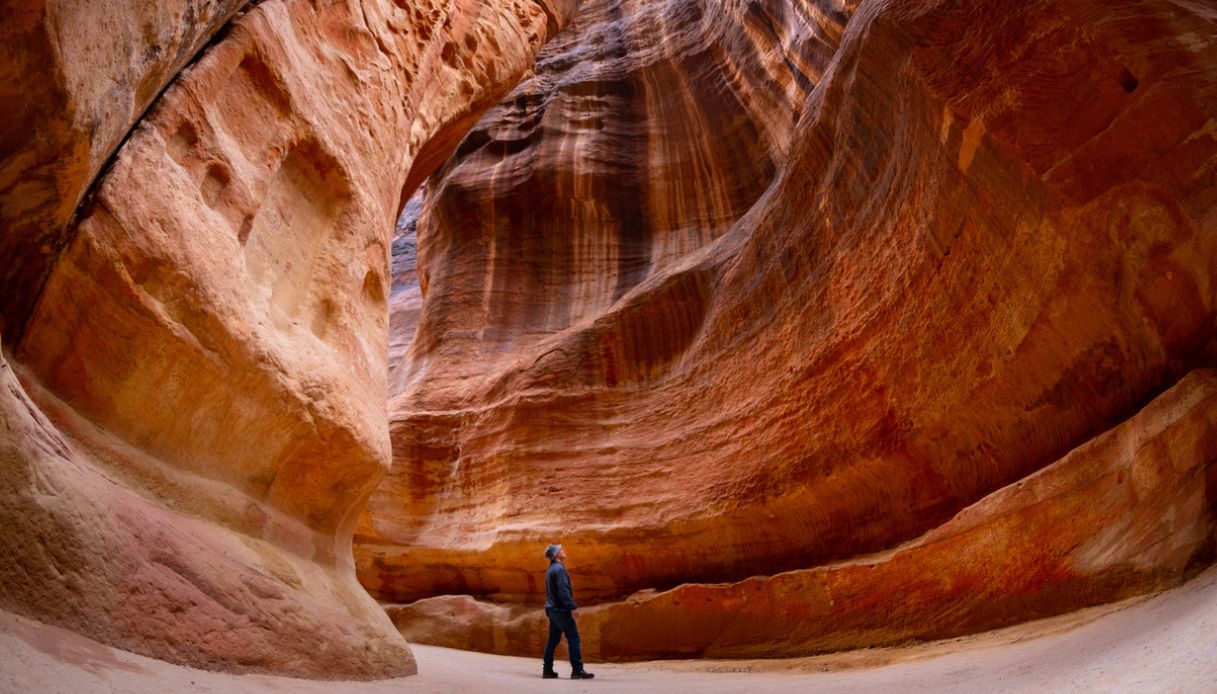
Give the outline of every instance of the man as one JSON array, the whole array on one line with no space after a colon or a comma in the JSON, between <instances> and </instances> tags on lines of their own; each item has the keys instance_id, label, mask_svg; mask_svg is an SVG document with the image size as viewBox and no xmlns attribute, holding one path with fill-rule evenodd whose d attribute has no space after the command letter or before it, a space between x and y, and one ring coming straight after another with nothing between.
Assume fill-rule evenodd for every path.
<instances>
[{"instance_id":1,"label":"man","mask_svg":"<svg viewBox=\"0 0 1217 694\"><path fill-rule=\"evenodd\" d=\"M546 602L545 609L549 624L549 633L543 659L543 678L549 679L559 677L553 668L554 652L563 634L567 638L570 660L572 667L571 679L592 679L595 675L584 670L580 649L580 639L572 611L578 608L574 600L569 576L564 565L567 555L560 544L551 544L546 548L545 557L551 561L546 574Z\"/></svg>"}]
</instances>

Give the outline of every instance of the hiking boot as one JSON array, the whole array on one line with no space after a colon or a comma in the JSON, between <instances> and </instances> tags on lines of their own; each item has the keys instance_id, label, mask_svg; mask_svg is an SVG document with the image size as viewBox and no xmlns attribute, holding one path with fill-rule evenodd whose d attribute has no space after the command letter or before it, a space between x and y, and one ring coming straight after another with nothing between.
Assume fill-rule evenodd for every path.
<instances>
[{"instance_id":1,"label":"hiking boot","mask_svg":"<svg viewBox=\"0 0 1217 694\"><path fill-rule=\"evenodd\" d=\"M555 679L559 677L558 672L551 670L543 671L542 675L543 679Z\"/></svg>"},{"instance_id":2,"label":"hiking boot","mask_svg":"<svg viewBox=\"0 0 1217 694\"><path fill-rule=\"evenodd\" d=\"M593 679L595 674L585 671L581 671L579 672L572 672L571 679Z\"/></svg>"}]
</instances>

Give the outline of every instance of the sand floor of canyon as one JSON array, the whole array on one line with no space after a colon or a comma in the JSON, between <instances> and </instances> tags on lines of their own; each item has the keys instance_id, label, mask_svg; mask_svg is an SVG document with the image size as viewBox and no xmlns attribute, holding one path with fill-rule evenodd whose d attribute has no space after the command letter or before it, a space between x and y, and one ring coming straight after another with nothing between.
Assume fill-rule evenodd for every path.
<instances>
[{"instance_id":1,"label":"sand floor of canyon","mask_svg":"<svg viewBox=\"0 0 1217 694\"><path fill-rule=\"evenodd\" d=\"M595 681L541 681L539 659L508 657L415 645L420 674L409 678L368 682L313 681L260 675L240 675L190 669L111 648L75 634L0 612L0 690L7 692L206 692L210 693L275 692L376 694L392 692L643 692L703 693L708 692L1213 692L1217 687L1217 566L1181 587L1161 594L973 636L895 648L873 649L787 660L670 661L624 664L594 664Z\"/></svg>"}]
</instances>

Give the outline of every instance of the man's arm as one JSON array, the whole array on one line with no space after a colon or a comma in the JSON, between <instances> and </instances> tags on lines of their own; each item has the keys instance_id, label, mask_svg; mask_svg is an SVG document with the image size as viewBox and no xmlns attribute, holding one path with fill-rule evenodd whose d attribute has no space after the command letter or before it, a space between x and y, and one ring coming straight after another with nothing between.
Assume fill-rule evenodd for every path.
<instances>
[{"instance_id":1,"label":"man's arm","mask_svg":"<svg viewBox=\"0 0 1217 694\"><path fill-rule=\"evenodd\" d=\"M561 605L570 610L575 610L578 606L574 601L572 587L568 572L563 568L558 574L556 584L559 601Z\"/></svg>"}]
</instances>

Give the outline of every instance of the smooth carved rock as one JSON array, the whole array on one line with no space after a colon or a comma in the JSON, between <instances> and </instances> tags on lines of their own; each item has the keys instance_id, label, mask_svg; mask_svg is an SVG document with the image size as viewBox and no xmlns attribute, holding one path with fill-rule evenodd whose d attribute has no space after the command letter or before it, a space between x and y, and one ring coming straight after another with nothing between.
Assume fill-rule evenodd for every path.
<instances>
[{"instance_id":1,"label":"smooth carved rock","mask_svg":"<svg viewBox=\"0 0 1217 694\"><path fill-rule=\"evenodd\" d=\"M735 658L790 656L958 636L1173 586L1213 558L1214 510L1217 505L1217 374L1207 369L1192 373L1129 420L1090 441L1044 469L977 502L931 532L895 550L838 563L727 584L683 585L663 593L643 592L622 600L577 611L585 658L613 660L665 657ZM539 610L481 603L467 596L445 596L389 609L405 636L414 642L533 656L544 647L547 625ZM577 584L580 568L577 558L571 566Z\"/></svg>"},{"instance_id":2,"label":"smooth carved rock","mask_svg":"<svg viewBox=\"0 0 1217 694\"><path fill-rule=\"evenodd\" d=\"M227 485L204 480L183 481L142 452L118 442L20 374L30 389L28 393L7 361L0 359L0 510L0 599L7 608L71 629L125 649L191 665L230 670L272 670L292 673L361 676L414 671L413 657L376 604L341 569L302 556L282 541L288 532L303 535L284 514L244 497ZM278 528L280 536L265 531L262 537L234 532L224 525L252 521L255 516L263 528Z\"/></svg>"},{"instance_id":3,"label":"smooth carved rock","mask_svg":"<svg viewBox=\"0 0 1217 694\"><path fill-rule=\"evenodd\" d=\"M4 536L4 549L19 575L43 576L63 565L86 567L70 581L4 581L3 606L149 655L197 665L279 670L300 675L366 677L413 672L413 658L383 614L355 582L350 545L356 514L390 462L385 414L388 263L392 229L423 154L454 138L521 78L549 31L570 11L563 2L311 2L287 0L260 4L234 21L228 32L162 96L115 158L55 265L20 340L11 346L32 402L51 418L43 433L70 442L51 457L38 452L51 444L17 445L5 460L17 479L4 500L13 517L52 518L45 525L22 521L23 537ZM40 474L55 478L57 504L36 513ZM53 559L30 549L38 544L71 546Z\"/></svg>"},{"instance_id":4,"label":"smooth carved rock","mask_svg":"<svg viewBox=\"0 0 1217 694\"><path fill-rule=\"evenodd\" d=\"M418 228L419 281L425 300L410 352L400 366L390 407L397 469L372 498L356 551L363 583L386 600L408 600L448 591L535 597L537 588L528 571L544 527L566 528L576 506L590 514L575 523L631 532L633 513L649 513L669 492L635 495L649 471L631 469L630 457L642 453L621 436L639 400L675 412L674 392L655 387L682 362L715 300L712 274L679 266L724 233L763 195L790 150L794 124L835 47L850 9L842 4L596 1L583 3L575 24L542 51L536 72L471 132L430 185ZM671 427L653 440L689 436L691 421L652 419L649 425ZM615 594L614 578L597 573L586 584L594 596ZM634 588L685 575L678 569L669 577L637 575ZM553 340L560 335L583 336L573 351ZM605 562L624 565L614 549L602 555ZM574 373L559 364L571 358L578 362ZM561 498L579 484L586 487L572 498ZM602 541L587 536L587 552Z\"/></svg>"},{"instance_id":5,"label":"smooth carved rock","mask_svg":"<svg viewBox=\"0 0 1217 694\"><path fill-rule=\"evenodd\" d=\"M536 652L539 546L558 538L573 546L584 612L590 656L780 655L961 633L1168 585L1213 556L1213 385L1212 364L1217 54L1205 5L1163 0L993 2L785 0L592 0L526 83L464 137L530 66L541 42L574 16L571 1L260 2L169 89L122 147L85 208L76 204L155 93L237 8L236 3L162 3L156 8L19 3L6 18L0 68L21 104L2 117L0 329L15 357L0 362L0 605L153 656L204 666L364 678L412 671L410 651L354 579L350 539L360 509L394 455L398 465L358 521L361 580L385 600L465 593L394 610L402 630L442 644ZM418 218L418 276L388 266L393 224L416 186L442 163ZM145 33L135 41L106 28L101 15ZM387 383L394 428L384 426ZM30 120L43 101L53 116Z\"/></svg>"},{"instance_id":6,"label":"smooth carved rock","mask_svg":"<svg viewBox=\"0 0 1217 694\"><path fill-rule=\"evenodd\" d=\"M723 103L726 94L766 93L747 65L783 66L793 43L744 39L803 22L781 3L714 4L605 2L586 5L569 40L547 48L535 76L477 127L432 183L417 234L424 310L407 358L408 387L391 404L395 469L373 496L355 545L361 580L380 598L402 602L459 593L508 605L541 603L537 548L558 538L577 548L580 593L589 605L686 583L719 583L824 565L911 541L1123 420L1192 368L1212 363L1217 244L1217 44L1207 41L1214 13L1196 4L1152 0L948 3L930 0L860 3L835 53L805 72L817 85L799 109L778 98ZM1065 575L1021 576L1013 566L997 588L1036 578L1049 584L1020 609L1026 617L1073 608ZM943 553L900 577L962 581L971 569ZM668 44L706 47L696 79L659 58ZM650 96L699 126L696 134L666 131ZM1204 529L1213 509L1193 503L1180 523ZM1122 521L1100 515L1085 533L1114 533ZM698 87L719 98L697 119ZM644 640L637 657L665 653L657 640ZM760 580L756 600L781 600ZM770 154L772 174L747 166ZM632 635L652 618L639 606ZM1203 448L1188 453L1187 464L1205 463Z\"/></svg>"},{"instance_id":7,"label":"smooth carved rock","mask_svg":"<svg viewBox=\"0 0 1217 694\"><path fill-rule=\"evenodd\" d=\"M160 2L32 0L7 0L3 6L0 33L0 121L0 245L0 256L7 260L0 269L0 331L12 342L20 333L57 254L69 240L69 221L92 182L125 136L162 89L247 0L169 0Z\"/></svg>"}]
</instances>

